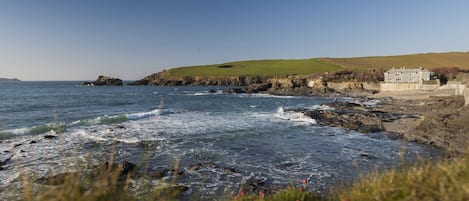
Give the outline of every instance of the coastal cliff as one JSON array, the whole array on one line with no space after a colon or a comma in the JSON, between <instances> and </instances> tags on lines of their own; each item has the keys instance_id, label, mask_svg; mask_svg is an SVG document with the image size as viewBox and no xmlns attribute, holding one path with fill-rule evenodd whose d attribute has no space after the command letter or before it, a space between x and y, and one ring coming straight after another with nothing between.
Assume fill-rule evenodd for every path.
<instances>
[{"instance_id":1,"label":"coastal cliff","mask_svg":"<svg viewBox=\"0 0 469 201\"><path fill-rule=\"evenodd\" d=\"M129 84L130 85L147 85L170 86L228 86L235 87L224 90L228 93L257 93L262 92L281 95L321 96L342 93L373 93L379 90L378 82L383 79L381 71L376 71L357 73L343 70L331 73L318 73L306 75L270 76L252 76L248 75L240 76L225 76L221 77L209 76L171 76L165 71L153 74Z\"/></svg>"}]
</instances>

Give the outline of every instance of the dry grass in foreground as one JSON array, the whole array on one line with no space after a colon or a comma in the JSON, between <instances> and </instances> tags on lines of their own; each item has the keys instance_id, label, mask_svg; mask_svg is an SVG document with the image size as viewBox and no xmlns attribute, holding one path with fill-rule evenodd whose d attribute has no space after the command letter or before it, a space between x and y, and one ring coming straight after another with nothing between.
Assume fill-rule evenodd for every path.
<instances>
[{"instance_id":1,"label":"dry grass in foreground","mask_svg":"<svg viewBox=\"0 0 469 201\"><path fill-rule=\"evenodd\" d=\"M381 174L373 173L366 178L363 178L359 181L353 184L350 188L338 193L339 200L360 201L374 200L381 201L401 201L399 200L414 201L436 200L445 201L465 201L469 200L469 157L465 156L462 158L458 158L439 161L435 163L426 162L399 170L394 169Z\"/></svg>"},{"instance_id":2,"label":"dry grass in foreground","mask_svg":"<svg viewBox=\"0 0 469 201\"><path fill-rule=\"evenodd\" d=\"M469 156L443 160L435 162L424 162L401 169L394 169L380 173L375 172L363 177L349 186L332 192L326 196L320 196L303 190L305 186L293 186L269 195L261 193L256 195L240 193L234 196L225 194L223 198L215 198L213 199L248 201L252 200L267 201L294 201L298 200L305 201L331 200L348 201L405 201L437 200L444 201L462 201L469 200ZM76 174L70 174L63 180L63 184L54 187L40 188L39 192L33 192L29 183L25 182L23 188L24 200L31 201L41 201L45 200L58 201L67 200L71 201L118 200L178 200L178 189L170 187L156 187L149 184L143 188L139 188L140 192L129 189L129 181L130 175L123 176L119 170L111 169L94 176L88 177L84 180L82 175ZM202 199L193 197L196 201Z\"/></svg>"}]
</instances>

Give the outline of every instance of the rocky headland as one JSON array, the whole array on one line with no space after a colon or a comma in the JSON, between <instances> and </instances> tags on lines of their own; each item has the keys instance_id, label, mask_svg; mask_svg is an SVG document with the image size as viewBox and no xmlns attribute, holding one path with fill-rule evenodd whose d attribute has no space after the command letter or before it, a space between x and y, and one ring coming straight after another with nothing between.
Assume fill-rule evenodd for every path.
<instances>
[{"instance_id":1,"label":"rocky headland","mask_svg":"<svg viewBox=\"0 0 469 201\"><path fill-rule=\"evenodd\" d=\"M400 137L406 140L434 146L441 149L449 155L458 155L466 153L469 145L469 125L466 120L469 119L469 107L464 105L464 100L463 96L429 96L422 98L420 92L414 92L414 97L403 99L396 92L394 97L388 97L384 96L371 98L367 97L355 98L352 102L348 101L343 101L326 104L326 109L297 108L291 110L297 112L301 112L305 115L315 119L320 126L326 126L339 127L360 132L364 134L378 132L386 132L392 137Z\"/></svg>"},{"instance_id":2,"label":"rocky headland","mask_svg":"<svg viewBox=\"0 0 469 201\"><path fill-rule=\"evenodd\" d=\"M0 82L17 82L22 81L16 78L0 78Z\"/></svg>"},{"instance_id":3,"label":"rocky headland","mask_svg":"<svg viewBox=\"0 0 469 201\"><path fill-rule=\"evenodd\" d=\"M265 93L277 95L308 96L355 97L362 101L354 102L335 102L327 105L335 110L314 110L302 108L292 109L298 111L317 120L318 124L324 126L331 126L354 130L363 133L386 132L393 136L401 137L407 140L435 146L442 149L449 154L458 154L465 153L469 144L469 125L466 121L469 117L468 98L462 93L440 89L432 91L412 91L380 92L379 82L383 80L383 70L375 70L359 73L344 70L331 73L320 73L300 76L296 75L268 77L256 76L209 77L199 76L168 76L165 71L153 74L131 84L140 85L183 86L232 86L225 89L223 93ZM460 73L448 77L458 78L463 85L468 83L468 73ZM362 103L375 100L378 104L372 106Z\"/></svg>"},{"instance_id":4,"label":"rocky headland","mask_svg":"<svg viewBox=\"0 0 469 201\"><path fill-rule=\"evenodd\" d=\"M85 82L81 83L81 85L92 86L123 86L123 82L121 79L104 76L100 75L94 82Z\"/></svg>"},{"instance_id":5,"label":"rocky headland","mask_svg":"<svg viewBox=\"0 0 469 201\"><path fill-rule=\"evenodd\" d=\"M221 77L199 76L170 76L164 71L150 75L140 80L131 83L128 85L146 85L169 86L228 86L233 87L225 89L224 93L266 93L278 95L311 96L334 96L342 94L345 95L359 95L376 93L379 88L378 82L383 79L382 72L373 70L368 72L358 73L345 70L329 73L321 73L306 75L270 76L229 76Z\"/></svg>"}]
</instances>

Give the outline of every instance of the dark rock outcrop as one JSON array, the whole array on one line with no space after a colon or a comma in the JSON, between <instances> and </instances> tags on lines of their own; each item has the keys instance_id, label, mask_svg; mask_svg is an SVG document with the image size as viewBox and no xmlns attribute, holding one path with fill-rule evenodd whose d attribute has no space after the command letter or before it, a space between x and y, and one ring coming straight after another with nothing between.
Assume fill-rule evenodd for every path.
<instances>
[{"instance_id":1,"label":"dark rock outcrop","mask_svg":"<svg viewBox=\"0 0 469 201\"><path fill-rule=\"evenodd\" d=\"M97 81L91 82L84 82L80 85L95 86L123 86L123 82L121 79L104 76L100 75L96 80Z\"/></svg>"},{"instance_id":2,"label":"dark rock outcrop","mask_svg":"<svg viewBox=\"0 0 469 201\"><path fill-rule=\"evenodd\" d=\"M19 82L20 80L16 78L0 78L0 82Z\"/></svg>"},{"instance_id":3,"label":"dark rock outcrop","mask_svg":"<svg viewBox=\"0 0 469 201\"><path fill-rule=\"evenodd\" d=\"M143 85L145 86L150 84L150 81L145 79L140 79L142 80L138 80L127 84L128 85Z\"/></svg>"},{"instance_id":4,"label":"dark rock outcrop","mask_svg":"<svg viewBox=\"0 0 469 201\"><path fill-rule=\"evenodd\" d=\"M295 111L301 111L306 115L316 120L319 125L326 126L339 127L364 133L372 133L384 131L383 120L391 117L387 117L382 113L369 111L365 106L353 103L332 103L328 105L336 109L332 110L315 110L295 109Z\"/></svg>"}]
</instances>

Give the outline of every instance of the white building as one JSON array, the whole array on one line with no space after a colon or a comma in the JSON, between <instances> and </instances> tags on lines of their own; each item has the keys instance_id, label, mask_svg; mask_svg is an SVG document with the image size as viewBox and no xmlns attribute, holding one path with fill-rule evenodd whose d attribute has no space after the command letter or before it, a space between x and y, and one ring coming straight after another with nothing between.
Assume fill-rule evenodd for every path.
<instances>
[{"instance_id":1,"label":"white building","mask_svg":"<svg viewBox=\"0 0 469 201\"><path fill-rule=\"evenodd\" d=\"M408 68L402 67L404 68L397 69L393 68L388 71L384 73L384 81L387 83L421 83L424 81L432 80L433 75L434 77L434 72L431 72L423 68Z\"/></svg>"}]
</instances>

